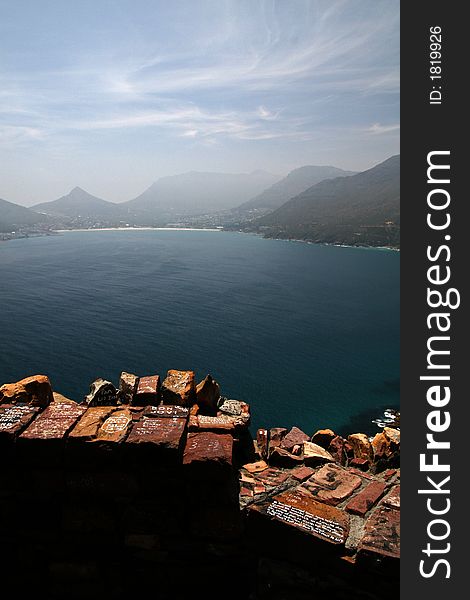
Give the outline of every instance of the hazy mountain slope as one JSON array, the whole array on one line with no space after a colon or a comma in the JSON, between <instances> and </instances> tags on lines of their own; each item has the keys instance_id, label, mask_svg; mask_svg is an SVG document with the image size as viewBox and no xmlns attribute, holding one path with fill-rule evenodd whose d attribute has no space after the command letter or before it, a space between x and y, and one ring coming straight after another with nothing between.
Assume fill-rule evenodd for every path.
<instances>
[{"instance_id":1,"label":"hazy mountain slope","mask_svg":"<svg viewBox=\"0 0 470 600\"><path fill-rule=\"evenodd\" d=\"M65 217L108 218L115 218L123 212L119 205L104 200L93 196L79 187L75 187L70 193L56 200L38 204L32 207L36 211L42 212L51 215Z\"/></svg>"},{"instance_id":2,"label":"hazy mountain slope","mask_svg":"<svg viewBox=\"0 0 470 600\"><path fill-rule=\"evenodd\" d=\"M13 230L18 227L26 226L46 222L48 218L30 209L2 199L0 199L0 232L8 232Z\"/></svg>"},{"instance_id":3,"label":"hazy mountain slope","mask_svg":"<svg viewBox=\"0 0 470 600\"><path fill-rule=\"evenodd\" d=\"M381 245L399 245L400 204L400 157L397 155L364 172L352 176L323 181L305 191L287 202L277 210L253 222L258 227L263 228L267 236L274 237L304 239L318 242L352 244Z\"/></svg>"},{"instance_id":4,"label":"hazy mountain slope","mask_svg":"<svg viewBox=\"0 0 470 600\"><path fill-rule=\"evenodd\" d=\"M299 194L314 185L326 179L356 174L351 171L347 171L331 166L303 166L290 172L286 177L275 183L260 194L239 206L236 210L243 211L254 209L269 210L273 210L279 207L291 198Z\"/></svg>"},{"instance_id":5,"label":"hazy mountain slope","mask_svg":"<svg viewBox=\"0 0 470 600\"><path fill-rule=\"evenodd\" d=\"M137 211L144 211L151 216L161 218L220 211L232 208L251 198L278 180L277 176L261 171L255 171L248 174L234 174L194 172L189 172L174 176L162 177L136 198L120 205L129 209L130 213Z\"/></svg>"}]
</instances>

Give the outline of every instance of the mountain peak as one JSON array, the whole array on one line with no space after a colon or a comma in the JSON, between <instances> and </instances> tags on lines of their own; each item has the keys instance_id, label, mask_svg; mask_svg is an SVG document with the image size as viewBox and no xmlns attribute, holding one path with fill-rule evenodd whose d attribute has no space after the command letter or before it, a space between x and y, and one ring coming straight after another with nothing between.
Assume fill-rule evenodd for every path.
<instances>
[{"instance_id":1,"label":"mountain peak","mask_svg":"<svg viewBox=\"0 0 470 600\"><path fill-rule=\"evenodd\" d=\"M89 194L84 189L78 186L75 186L69 193L69 195L76 195Z\"/></svg>"},{"instance_id":2,"label":"mountain peak","mask_svg":"<svg viewBox=\"0 0 470 600\"><path fill-rule=\"evenodd\" d=\"M256 220L256 227L272 228L270 235L326 243L336 243L350 245L399 246L400 200L400 156L396 155L363 172L350 176L323 180L289 200L273 212Z\"/></svg>"},{"instance_id":3,"label":"mountain peak","mask_svg":"<svg viewBox=\"0 0 470 600\"><path fill-rule=\"evenodd\" d=\"M278 208L288 200L293 197L319 182L326 179L352 175L355 173L330 166L318 166L306 165L290 171L287 175L246 202L238 206L236 210L246 211L254 210L272 210ZM261 171L256 171L253 173L258 173Z\"/></svg>"},{"instance_id":4,"label":"mountain peak","mask_svg":"<svg viewBox=\"0 0 470 600\"><path fill-rule=\"evenodd\" d=\"M113 218L118 213L122 212L115 204L96 197L92 195L78 186L76 186L67 194L56 200L39 204L34 206L34 210L38 210L55 216L78 217L76 216L95 218L106 217Z\"/></svg>"}]
</instances>

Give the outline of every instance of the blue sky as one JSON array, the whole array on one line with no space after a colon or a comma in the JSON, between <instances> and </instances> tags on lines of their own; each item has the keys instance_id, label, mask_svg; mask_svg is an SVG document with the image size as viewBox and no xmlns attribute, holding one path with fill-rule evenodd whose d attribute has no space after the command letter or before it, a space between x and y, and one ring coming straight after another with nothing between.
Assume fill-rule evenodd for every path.
<instances>
[{"instance_id":1,"label":"blue sky","mask_svg":"<svg viewBox=\"0 0 470 600\"><path fill-rule=\"evenodd\" d=\"M115 202L133 198L159 177L191 170L242 172L263 169L281 175L304 164L328 164L361 171L399 151L399 0L389 0L82 0L76 3L69 0L0 0L0 198L28 205L54 199L78 185L96 195Z\"/></svg>"}]
</instances>

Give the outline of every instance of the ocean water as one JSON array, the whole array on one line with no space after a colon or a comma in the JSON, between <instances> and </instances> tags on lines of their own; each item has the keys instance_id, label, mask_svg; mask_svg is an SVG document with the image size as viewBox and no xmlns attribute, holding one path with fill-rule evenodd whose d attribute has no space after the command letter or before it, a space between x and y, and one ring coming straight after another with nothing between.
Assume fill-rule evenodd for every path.
<instances>
[{"instance_id":1,"label":"ocean water","mask_svg":"<svg viewBox=\"0 0 470 600\"><path fill-rule=\"evenodd\" d=\"M0 382L14 381L31 374L46 373L57 391L80 401L92 380L101 376L117 383L122 369L142 375L165 372L170 368L195 370L199 379L210 372L221 385L223 395L248 401L252 406L253 430L261 426L301 426L308 434L321 427L330 427L341 433L376 430L370 421L385 409L399 407L399 253L384 250L334 247L264 239L246 234L203 231L68 231L62 235L15 240L0 244Z\"/></svg>"}]
</instances>

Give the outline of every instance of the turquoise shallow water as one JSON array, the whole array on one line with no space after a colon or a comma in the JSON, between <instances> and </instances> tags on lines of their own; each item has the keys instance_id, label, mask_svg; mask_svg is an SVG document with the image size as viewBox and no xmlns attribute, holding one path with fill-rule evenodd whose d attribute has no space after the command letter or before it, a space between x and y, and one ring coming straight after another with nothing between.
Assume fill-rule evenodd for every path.
<instances>
[{"instance_id":1,"label":"turquoise shallow water","mask_svg":"<svg viewBox=\"0 0 470 600\"><path fill-rule=\"evenodd\" d=\"M88 392L88 384L99 375L117 383L121 369L142 374L165 373L168 368L193 369L201 379L208 371L221 383L223 394L252 403L253 430L260 426L300 426L309 433L319 427L330 427L342 432L376 429L369 421L387 407L399 406L399 254L387 251L326 246L272 240L236 233L189 231L91 231L11 241L0 245L0 329L1 341L0 382L13 381L33 373L48 373L56 390L78 400Z\"/></svg>"}]
</instances>

